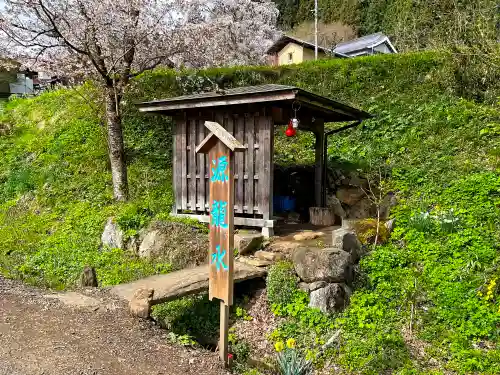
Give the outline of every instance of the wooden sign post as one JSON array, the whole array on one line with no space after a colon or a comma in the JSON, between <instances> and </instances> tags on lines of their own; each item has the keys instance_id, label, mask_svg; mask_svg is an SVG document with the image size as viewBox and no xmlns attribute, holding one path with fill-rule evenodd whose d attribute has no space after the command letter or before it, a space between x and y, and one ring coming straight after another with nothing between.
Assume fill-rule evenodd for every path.
<instances>
[{"instance_id":1,"label":"wooden sign post","mask_svg":"<svg viewBox=\"0 0 500 375\"><path fill-rule=\"evenodd\" d=\"M220 330L219 353L224 365L228 366L228 330L229 306L233 304L234 270L234 164L233 156L234 152L246 150L239 142L219 124L215 122L206 121L205 126L210 130L210 134L196 147L196 153L208 153L210 174L209 185L210 218L209 251L209 300L216 298L220 300Z\"/></svg>"}]
</instances>

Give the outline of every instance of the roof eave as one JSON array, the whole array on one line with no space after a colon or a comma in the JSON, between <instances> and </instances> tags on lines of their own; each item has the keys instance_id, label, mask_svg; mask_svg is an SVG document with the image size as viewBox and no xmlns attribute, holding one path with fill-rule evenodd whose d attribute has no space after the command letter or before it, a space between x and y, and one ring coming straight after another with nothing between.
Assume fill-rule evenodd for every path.
<instances>
[{"instance_id":1,"label":"roof eave","mask_svg":"<svg viewBox=\"0 0 500 375\"><path fill-rule=\"evenodd\" d=\"M313 93L307 92L300 89L296 99L302 102L315 109L324 113L326 117L338 116L338 114L344 115L346 118L346 120L361 120L370 118L374 117L370 113L348 106L339 102L336 102Z\"/></svg>"},{"instance_id":2,"label":"roof eave","mask_svg":"<svg viewBox=\"0 0 500 375\"><path fill-rule=\"evenodd\" d=\"M245 94L224 96L224 95L202 99L201 100L197 98L175 101L173 102L168 100L151 102L139 103L136 104L140 112L168 112L186 109L214 107L232 105L269 102L272 101L295 100L297 94L297 90L289 89L283 89L285 90L263 93Z\"/></svg>"},{"instance_id":3,"label":"roof eave","mask_svg":"<svg viewBox=\"0 0 500 375\"><path fill-rule=\"evenodd\" d=\"M174 101L168 99L152 102L140 103L136 104L140 112L144 112L161 113L169 115L173 115L183 110L209 108L258 103L269 103L290 102L296 100L300 102L305 106L314 111L326 121L340 121L361 120L373 117L372 115L366 112L298 88L284 88L282 90L249 94L220 95L215 97L201 98L190 98Z\"/></svg>"},{"instance_id":4,"label":"roof eave","mask_svg":"<svg viewBox=\"0 0 500 375\"><path fill-rule=\"evenodd\" d=\"M379 41L373 44L368 46L367 48L374 48L384 43L387 43L392 51L394 52L392 53L397 53L397 51L393 45L390 41L390 40L386 35L386 37Z\"/></svg>"},{"instance_id":5,"label":"roof eave","mask_svg":"<svg viewBox=\"0 0 500 375\"><path fill-rule=\"evenodd\" d=\"M266 52L268 55L277 53L283 49L286 45L290 43L294 43L301 46L305 48L309 48L314 49L315 45L312 43L299 39L288 36L283 36L275 42ZM328 53L330 50L327 48L322 46L318 46L318 50L320 50L325 53Z\"/></svg>"}]
</instances>

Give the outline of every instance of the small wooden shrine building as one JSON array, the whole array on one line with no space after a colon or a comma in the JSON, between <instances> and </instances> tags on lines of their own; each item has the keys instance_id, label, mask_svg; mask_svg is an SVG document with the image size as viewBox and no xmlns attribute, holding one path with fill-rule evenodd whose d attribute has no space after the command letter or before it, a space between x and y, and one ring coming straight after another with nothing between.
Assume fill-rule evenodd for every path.
<instances>
[{"instance_id":1,"label":"small wooden shrine building","mask_svg":"<svg viewBox=\"0 0 500 375\"><path fill-rule=\"evenodd\" d=\"M246 147L246 151L235 154L234 176L235 180L235 190L234 225L262 228L264 234L271 235L275 222L273 218L273 175L274 125L287 125L291 119L296 117L299 121L298 131L312 131L316 136L315 178L311 185L311 192L315 197L316 207L325 207L325 159L326 137L324 123L354 121L358 123L362 120L371 117L368 113L306 91L296 87L270 84L266 85L229 89L216 92L208 92L141 103L137 105L141 112L150 112L173 116L175 123L173 134L173 163L175 202L173 214L195 218L203 222L209 222L208 182L210 167L207 155L195 153L195 147L208 135L204 121L214 121L219 123Z\"/></svg>"}]
</instances>

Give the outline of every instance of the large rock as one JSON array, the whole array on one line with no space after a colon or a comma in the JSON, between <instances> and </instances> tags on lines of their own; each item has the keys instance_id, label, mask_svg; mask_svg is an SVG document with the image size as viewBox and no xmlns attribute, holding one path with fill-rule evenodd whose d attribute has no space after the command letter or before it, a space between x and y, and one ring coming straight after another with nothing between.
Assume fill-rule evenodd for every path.
<instances>
[{"instance_id":1,"label":"large rock","mask_svg":"<svg viewBox=\"0 0 500 375\"><path fill-rule=\"evenodd\" d=\"M395 224L395 220L394 218L385 222L385 227L387 230L389 234L391 234L394 228Z\"/></svg>"},{"instance_id":2,"label":"large rock","mask_svg":"<svg viewBox=\"0 0 500 375\"><path fill-rule=\"evenodd\" d=\"M97 275L95 269L95 268L89 266L85 266L81 274L80 279L80 283L81 287L98 287L98 282Z\"/></svg>"},{"instance_id":3,"label":"large rock","mask_svg":"<svg viewBox=\"0 0 500 375\"><path fill-rule=\"evenodd\" d=\"M139 248L142 241L141 242L141 237L140 235L138 236L134 236L129 238L125 246L126 250L134 254L138 255L139 251Z\"/></svg>"},{"instance_id":4,"label":"large rock","mask_svg":"<svg viewBox=\"0 0 500 375\"><path fill-rule=\"evenodd\" d=\"M347 218L352 219L363 219L372 217L376 215L376 207L373 203L368 197L365 197L346 208L346 214Z\"/></svg>"},{"instance_id":5,"label":"large rock","mask_svg":"<svg viewBox=\"0 0 500 375\"><path fill-rule=\"evenodd\" d=\"M169 239L167 234L158 229L156 229L147 233L141 243L139 247L138 254L141 257L155 257L161 254L162 250L166 247Z\"/></svg>"},{"instance_id":6,"label":"large rock","mask_svg":"<svg viewBox=\"0 0 500 375\"><path fill-rule=\"evenodd\" d=\"M284 259L284 255L280 253L260 250L255 252L255 256L259 259L274 262Z\"/></svg>"},{"instance_id":7,"label":"large rock","mask_svg":"<svg viewBox=\"0 0 500 375\"><path fill-rule=\"evenodd\" d=\"M306 231L304 231L300 233L294 235L293 238L295 241L299 241L312 240L320 237L324 235L324 233L322 232Z\"/></svg>"},{"instance_id":8,"label":"large rock","mask_svg":"<svg viewBox=\"0 0 500 375\"><path fill-rule=\"evenodd\" d=\"M352 278L352 263L351 254L341 249L335 248L319 248L301 247L296 249L292 256L295 270L300 278L305 282L310 283L317 281L326 281L330 283L341 282L349 282Z\"/></svg>"},{"instance_id":9,"label":"large rock","mask_svg":"<svg viewBox=\"0 0 500 375\"><path fill-rule=\"evenodd\" d=\"M264 238L261 234L257 233L246 233L242 232L234 235L234 247L238 252L241 256L242 255L250 253L260 248L263 242Z\"/></svg>"},{"instance_id":10,"label":"large rock","mask_svg":"<svg viewBox=\"0 0 500 375\"><path fill-rule=\"evenodd\" d=\"M358 173L352 171L350 172L349 172L347 177L345 181L343 181L343 183L351 186L355 186L357 187L362 186L366 186L368 181L364 178L360 177Z\"/></svg>"},{"instance_id":11,"label":"large rock","mask_svg":"<svg viewBox=\"0 0 500 375\"><path fill-rule=\"evenodd\" d=\"M207 248L208 250L208 235L204 233L197 228L183 223L162 222L158 221L151 224L146 230L142 231L138 237L140 241L137 252L140 257L153 258L160 259L165 262L172 264L174 269L180 269L191 266L202 264L208 262ZM129 248L133 251L132 247Z\"/></svg>"},{"instance_id":12,"label":"large rock","mask_svg":"<svg viewBox=\"0 0 500 375\"><path fill-rule=\"evenodd\" d=\"M337 190L336 195L340 202L341 202L350 206L352 206L361 200L365 195L365 194L361 188L350 186L344 186L342 187L341 187Z\"/></svg>"},{"instance_id":13,"label":"large rock","mask_svg":"<svg viewBox=\"0 0 500 375\"><path fill-rule=\"evenodd\" d=\"M309 286L309 291L311 291L311 292L321 288L323 288L327 286L327 283L324 281L318 281L311 283L307 286Z\"/></svg>"},{"instance_id":14,"label":"large rock","mask_svg":"<svg viewBox=\"0 0 500 375\"><path fill-rule=\"evenodd\" d=\"M241 256L237 258L239 262L240 262L256 267L265 267L270 265L274 263L273 262L268 260L265 260L257 258L253 258L242 256Z\"/></svg>"},{"instance_id":15,"label":"large rock","mask_svg":"<svg viewBox=\"0 0 500 375\"><path fill-rule=\"evenodd\" d=\"M113 218L109 218L106 224L103 232L101 238L101 242L103 246L111 248L115 248L124 249L124 233L115 222Z\"/></svg>"},{"instance_id":16,"label":"large rock","mask_svg":"<svg viewBox=\"0 0 500 375\"><path fill-rule=\"evenodd\" d=\"M390 215L390 213L393 207L397 205L397 198L394 194L390 193L390 194L386 195L381 203L380 210L380 217L383 219L388 219Z\"/></svg>"},{"instance_id":17,"label":"large rock","mask_svg":"<svg viewBox=\"0 0 500 375\"><path fill-rule=\"evenodd\" d=\"M362 247L360 242L356 235L353 231L348 230L344 228L340 228L332 232L332 246L343 250L351 254L352 260L353 262L357 262L361 255Z\"/></svg>"},{"instance_id":18,"label":"large rock","mask_svg":"<svg viewBox=\"0 0 500 375\"><path fill-rule=\"evenodd\" d=\"M340 201L336 196L331 196L331 195L327 197L327 206L333 210L334 214L342 218L346 217L346 213Z\"/></svg>"},{"instance_id":19,"label":"large rock","mask_svg":"<svg viewBox=\"0 0 500 375\"><path fill-rule=\"evenodd\" d=\"M345 291L342 285L336 283L334 284L330 284L323 288L318 289L311 292L310 296L310 300L309 307L314 308L318 308L324 313L330 313L340 311L345 307L346 301L345 297L346 297Z\"/></svg>"}]
</instances>

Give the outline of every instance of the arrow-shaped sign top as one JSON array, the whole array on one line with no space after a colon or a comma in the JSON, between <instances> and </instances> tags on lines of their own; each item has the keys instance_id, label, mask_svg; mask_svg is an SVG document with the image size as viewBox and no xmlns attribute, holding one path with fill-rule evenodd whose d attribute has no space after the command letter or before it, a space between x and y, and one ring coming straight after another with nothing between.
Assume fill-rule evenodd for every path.
<instances>
[{"instance_id":1,"label":"arrow-shaped sign top","mask_svg":"<svg viewBox=\"0 0 500 375\"><path fill-rule=\"evenodd\" d=\"M211 148L216 144L217 140L219 140L233 152L238 152L245 151L246 147L241 144L236 138L226 130L223 126L216 122L209 121L205 121L205 126L211 131L200 144L196 147L196 153L208 153Z\"/></svg>"}]
</instances>

